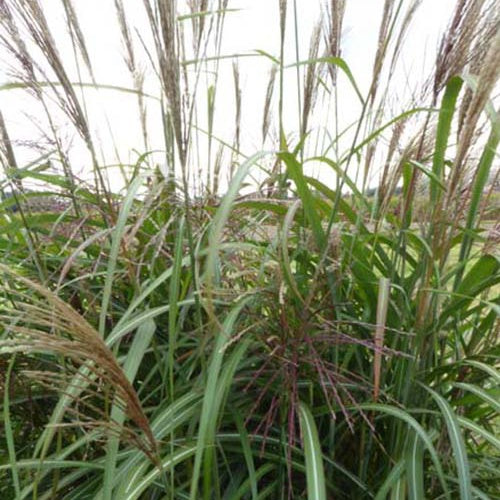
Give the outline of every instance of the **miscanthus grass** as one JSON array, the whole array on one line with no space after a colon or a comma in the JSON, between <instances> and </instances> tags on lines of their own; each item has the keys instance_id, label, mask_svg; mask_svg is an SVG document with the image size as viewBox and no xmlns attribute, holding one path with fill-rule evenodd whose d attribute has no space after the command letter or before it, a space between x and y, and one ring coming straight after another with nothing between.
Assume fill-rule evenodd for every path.
<instances>
[{"instance_id":1,"label":"miscanthus grass","mask_svg":"<svg viewBox=\"0 0 500 500\"><path fill-rule=\"evenodd\" d=\"M0 88L3 94L23 91L35 98L43 115L42 138L30 147L40 155L26 165L18 160L21 147L0 110L0 155L3 171L0 183L0 418L0 492L4 499L310 499L497 498L499 481L499 274L497 214L499 118L495 96L500 67L499 11L495 1L458 0L436 50L433 72L405 106L394 112L393 95L400 55L420 1L384 0L370 86L363 92L341 51L346 1L324 2L321 22L312 31L307 60L299 60L298 2L276 0L277 55L258 53L269 65L269 77L263 84L261 151L243 151L241 66L237 59L221 52L224 29L233 10L229 0L188 2L182 8L173 1L145 0L141 5L149 30L147 36L133 29L127 2L113 1L131 87L99 82L77 2L62 0L59 6L71 40L74 61L63 59L41 0L1 0L0 5L0 40L10 62L11 79ZM119 163L125 187L112 191L87 100L89 91L133 94L143 149L134 164ZM229 141L217 137L219 70L229 63L234 87L234 138ZM355 124L342 124L342 79L360 106ZM92 178L78 179L66 132L70 127ZM152 150L151 100L162 113L153 130L163 129L164 146L160 153ZM157 80L158 96L146 91L144 59ZM285 37L296 38L297 61L285 60ZM296 107L298 122L289 123L286 109ZM167 168L154 167L159 154ZM285 88L296 87L292 103Z\"/></svg>"}]
</instances>

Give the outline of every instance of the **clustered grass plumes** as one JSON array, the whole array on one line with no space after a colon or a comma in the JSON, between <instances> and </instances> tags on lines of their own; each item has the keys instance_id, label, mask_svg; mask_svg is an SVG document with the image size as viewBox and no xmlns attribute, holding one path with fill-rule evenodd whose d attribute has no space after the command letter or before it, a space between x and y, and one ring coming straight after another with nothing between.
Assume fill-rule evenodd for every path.
<instances>
[{"instance_id":1,"label":"clustered grass plumes","mask_svg":"<svg viewBox=\"0 0 500 500\"><path fill-rule=\"evenodd\" d=\"M243 76L240 63L221 52L224 27L232 12L230 1L142 1L150 38L132 28L127 2L115 0L113 5L132 88L99 83L76 2L62 0L60 8L71 40L78 76L74 78L59 50L42 0L0 0L0 41L10 61L11 80L0 87L0 93L24 91L35 97L46 120L36 159L24 165L18 160L22 146L9 129L8 117L0 112L0 389L1 401L0 492L6 499L235 499L496 498L499 481L499 345L498 166L499 118L495 96L499 73L499 8L493 0L458 0L437 50L433 72L405 108L393 113L400 55L421 2L417 0L384 0L370 83L364 94L342 53L342 29L348 1L328 1L310 39L307 61L285 62L287 36L299 42L297 1L276 0L278 55L258 53L269 65L269 75L262 88L261 152L245 152ZM134 164L119 163L126 186L118 192L111 190L85 91L105 89L134 96L143 151ZM230 64L234 96L234 137L229 142L217 136L219 76L223 64ZM77 179L70 144L59 124L74 128L94 182ZM155 167L149 101L160 108L165 168ZM360 108L354 125L341 122L341 90L351 92ZM158 96L147 93L143 52L157 81ZM297 106L298 124L289 124L285 107ZM285 89L292 80L298 91L291 104ZM329 175L313 175L312 165Z\"/></svg>"}]
</instances>

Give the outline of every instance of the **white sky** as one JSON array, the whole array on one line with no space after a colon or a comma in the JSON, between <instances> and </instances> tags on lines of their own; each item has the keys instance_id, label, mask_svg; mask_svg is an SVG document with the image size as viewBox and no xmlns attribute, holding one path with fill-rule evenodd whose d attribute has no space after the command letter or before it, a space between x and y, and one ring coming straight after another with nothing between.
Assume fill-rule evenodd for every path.
<instances>
[{"instance_id":1,"label":"white sky","mask_svg":"<svg viewBox=\"0 0 500 500\"><path fill-rule=\"evenodd\" d=\"M101 83L132 87L131 78L123 61L124 51L116 18L113 0L73 0L87 42L97 81ZM407 38L395 82L398 86L397 101L403 106L405 97L430 73L439 35L447 23L457 0L423 0ZM122 161L133 161L137 156L132 150L143 152L135 97L109 91L91 91L85 93L95 132L103 147L103 163L110 164L116 161L104 115L108 119ZM242 10L227 14L221 54L246 53L259 49L279 56L279 0L229 0L229 7ZM348 0L342 40L343 54L364 94L369 86L383 4L383 0ZM243 88L242 117L242 151L249 155L262 148L261 139L262 111L270 64L267 58L247 57L239 61ZM20 91L2 91L0 95L0 106L12 137L16 140L37 140L40 134L31 122L39 116L39 106ZM231 60L220 62L216 107L215 134L228 141L232 142L234 118L234 96ZM59 0L40 0L69 72L76 82L77 78L72 49L69 42L62 4ZM300 60L307 59L310 35L315 24L320 18L324 2L320 0L297 0ZM297 101L294 86L296 70L291 68L285 95L286 124L290 132L298 130ZM124 0L129 23L143 35L147 44L150 39L141 0ZM340 82L341 114L345 125L355 120L359 111L359 103L345 82ZM158 106L151 100L148 105L149 117L148 125L153 149L163 148L161 131L162 127ZM295 42L293 30L293 0L289 0L289 19L286 44L286 63L295 63ZM140 45L136 42L136 49L149 76L146 81L147 91L159 96L159 88ZM0 65L0 83L12 80L7 73L7 64ZM34 153L26 149L19 149L21 163L34 157ZM85 157L77 153L75 157L81 172L85 172ZM67 127L67 139L76 135ZM179 1L179 10L183 12L184 1ZM0 60L6 60L5 54L0 51Z\"/></svg>"}]
</instances>

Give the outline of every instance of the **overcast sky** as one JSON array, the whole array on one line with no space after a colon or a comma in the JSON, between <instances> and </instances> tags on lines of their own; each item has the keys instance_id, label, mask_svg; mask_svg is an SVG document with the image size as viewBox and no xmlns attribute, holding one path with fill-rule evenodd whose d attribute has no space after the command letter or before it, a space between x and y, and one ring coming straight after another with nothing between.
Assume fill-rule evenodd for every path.
<instances>
[{"instance_id":1,"label":"overcast sky","mask_svg":"<svg viewBox=\"0 0 500 500\"><path fill-rule=\"evenodd\" d=\"M73 0L86 39L98 83L133 86L123 60L124 51L117 22L113 0ZM396 80L400 100L404 100L431 71L439 35L447 23L457 0L423 0L406 41ZM229 0L229 7L240 11L227 13L221 54L244 54L259 49L279 56L279 0ZM88 91L89 106L97 119L93 120L95 134L100 138L106 164L116 161L104 115L109 121L121 161L133 160L136 156L131 150L143 151L135 97L108 91L98 92ZM343 30L342 53L363 92L368 90L383 4L383 0L348 0ZM243 90L242 115L242 149L248 155L261 148L261 131L263 100L270 67L269 59L260 57L246 57L239 60ZM17 140L35 140L41 133L29 122L36 121L39 109L31 98L18 91L2 91L0 95L0 105L12 137ZM232 140L233 130L233 88L231 60L221 61L216 108L215 132L221 139ZM69 42L62 4L59 0L41 0L51 29L72 77L77 80L72 49ZM322 16L323 0L297 0L300 60L307 59L310 35L314 26ZM141 0L124 0L129 22L148 42L149 34ZM149 105L149 126L154 148L162 148L161 121L157 104L152 101ZM341 110L346 124L356 119L360 107L353 93L346 87L342 99ZM297 104L293 89L288 89L286 110L289 127L298 129ZM286 42L286 57L288 64L296 61L294 33L290 22ZM146 79L147 91L159 96L159 87L153 77ZM0 68L0 83L11 80L5 63ZM137 44L144 69L152 76L147 59ZM34 153L26 149L19 152L23 161L30 159ZM185 2L179 1L179 12L186 11ZM289 15L293 10L293 0L289 0ZM6 62L5 53L0 52L1 59ZM83 158L79 168L85 169ZM68 141L73 133L68 129Z\"/></svg>"}]
</instances>

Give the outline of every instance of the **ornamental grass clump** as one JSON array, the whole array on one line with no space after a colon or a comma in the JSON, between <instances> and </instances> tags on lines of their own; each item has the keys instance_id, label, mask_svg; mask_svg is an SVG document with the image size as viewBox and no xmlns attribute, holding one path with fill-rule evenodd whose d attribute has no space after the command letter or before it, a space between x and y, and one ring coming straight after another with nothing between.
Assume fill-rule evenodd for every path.
<instances>
[{"instance_id":1,"label":"ornamental grass clump","mask_svg":"<svg viewBox=\"0 0 500 500\"><path fill-rule=\"evenodd\" d=\"M432 57L433 67L421 82L401 73L406 50L425 3L412 0L384 0L366 81L355 70L346 48L350 1L322 2L322 17L304 39L299 1L275 1L276 47L236 54L229 49L224 35L238 12L228 0L111 2L111 9L129 83L103 81L84 12L86 5L66 0L47 9L41 0L4 0L0 2L0 39L8 68L8 81L0 86L0 97L23 95L37 110L18 119L36 123L36 139L20 137L7 105L0 114L0 416L0 492L6 499L276 499L495 498L499 480L499 315L498 196L498 9L494 1L458 0ZM137 149L122 144L111 115L100 119L95 107L117 93L136 114ZM258 60L264 71L258 98L248 92L247 60ZM57 28L53 12L66 22L64 36ZM258 119L246 120L250 103Z\"/></svg>"}]
</instances>

